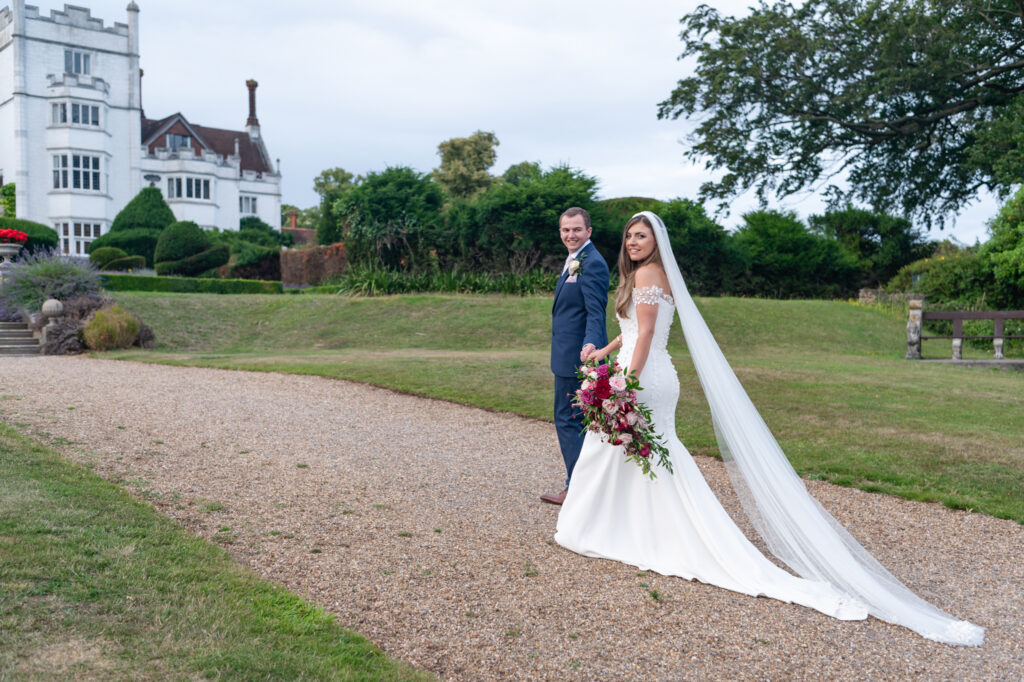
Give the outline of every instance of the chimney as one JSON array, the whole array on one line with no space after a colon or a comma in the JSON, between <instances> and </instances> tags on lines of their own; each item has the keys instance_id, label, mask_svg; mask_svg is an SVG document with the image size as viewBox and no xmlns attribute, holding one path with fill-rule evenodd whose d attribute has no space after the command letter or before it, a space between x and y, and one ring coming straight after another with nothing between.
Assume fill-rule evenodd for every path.
<instances>
[{"instance_id":1,"label":"chimney","mask_svg":"<svg viewBox=\"0 0 1024 682\"><path fill-rule=\"evenodd\" d=\"M290 226L289 224L290 229L297 229L297 213L295 210L291 210L289 216L290 214Z\"/></svg>"},{"instance_id":2,"label":"chimney","mask_svg":"<svg viewBox=\"0 0 1024 682\"><path fill-rule=\"evenodd\" d=\"M255 92L258 85L257 81L250 79L245 82L249 93L249 115L245 125L250 126L260 126L256 115L256 105Z\"/></svg>"}]
</instances>

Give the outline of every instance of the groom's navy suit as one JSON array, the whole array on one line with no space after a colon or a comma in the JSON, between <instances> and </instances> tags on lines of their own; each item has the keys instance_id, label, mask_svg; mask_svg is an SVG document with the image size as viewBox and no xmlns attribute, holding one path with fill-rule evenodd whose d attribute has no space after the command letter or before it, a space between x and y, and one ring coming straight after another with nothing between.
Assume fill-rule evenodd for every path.
<instances>
[{"instance_id":1,"label":"groom's navy suit","mask_svg":"<svg viewBox=\"0 0 1024 682\"><path fill-rule=\"evenodd\" d=\"M554 418L559 442L567 473L567 484L579 455L584 437L582 415L571 403L579 384L576 374L580 361L580 351L586 344L593 344L597 350L607 345L606 310L609 281L609 267L592 243L588 242L575 257L582 265L573 282L567 270L563 272L557 283L552 311L552 334L550 366L555 378Z\"/></svg>"}]
</instances>

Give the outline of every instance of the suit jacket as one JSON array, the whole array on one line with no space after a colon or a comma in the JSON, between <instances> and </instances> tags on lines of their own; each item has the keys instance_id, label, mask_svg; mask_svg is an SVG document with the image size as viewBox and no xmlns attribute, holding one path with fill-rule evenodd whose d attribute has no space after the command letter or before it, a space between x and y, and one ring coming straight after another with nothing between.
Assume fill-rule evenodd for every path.
<instances>
[{"instance_id":1,"label":"suit jacket","mask_svg":"<svg viewBox=\"0 0 1024 682\"><path fill-rule=\"evenodd\" d=\"M577 368L580 364L579 355L583 346L589 343L598 348L607 345L606 310L609 282L609 267L592 243L588 243L576 257L582 263L575 282L570 282L568 271L564 272L557 282L552 310L551 370L556 376L575 377Z\"/></svg>"}]
</instances>

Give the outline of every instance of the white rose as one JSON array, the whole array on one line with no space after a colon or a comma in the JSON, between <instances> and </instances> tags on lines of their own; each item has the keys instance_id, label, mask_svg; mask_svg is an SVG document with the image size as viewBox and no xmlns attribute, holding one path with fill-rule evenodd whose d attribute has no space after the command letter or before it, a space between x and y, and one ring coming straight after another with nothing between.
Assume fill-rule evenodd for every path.
<instances>
[{"instance_id":1,"label":"white rose","mask_svg":"<svg viewBox=\"0 0 1024 682\"><path fill-rule=\"evenodd\" d=\"M590 387L591 383L589 380L584 380L581 385L581 390L586 390Z\"/></svg>"},{"instance_id":2,"label":"white rose","mask_svg":"<svg viewBox=\"0 0 1024 682\"><path fill-rule=\"evenodd\" d=\"M574 259L570 262L569 266L568 271L570 275L575 274L579 270L581 265L579 261Z\"/></svg>"}]
</instances>

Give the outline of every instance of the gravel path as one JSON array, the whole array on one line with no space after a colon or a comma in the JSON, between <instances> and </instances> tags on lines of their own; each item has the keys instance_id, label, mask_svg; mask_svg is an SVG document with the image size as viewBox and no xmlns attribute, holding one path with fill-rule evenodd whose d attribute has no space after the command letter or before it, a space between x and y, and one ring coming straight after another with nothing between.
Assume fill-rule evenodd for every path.
<instances>
[{"instance_id":1,"label":"gravel path","mask_svg":"<svg viewBox=\"0 0 1024 682\"><path fill-rule=\"evenodd\" d=\"M737 679L1022 679L1024 673L1024 527L1012 522L810 481L810 490L879 560L922 596L948 611L989 628L984 648L943 646L877 620L844 624L801 607L638 571L622 564L577 556L551 543L558 509L538 502L537 494L554 490L563 472L552 425L322 378L173 367L77 358L40 357L4 359L0 417L133 490L194 532L221 543L239 560L261 575L305 595L400 659L449 679ZM698 464L733 513L736 509L720 462L699 456Z\"/></svg>"}]
</instances>

